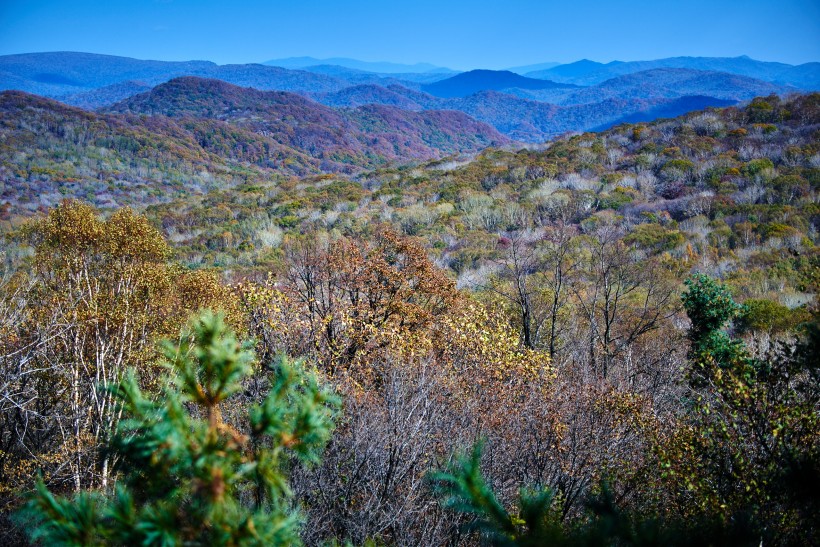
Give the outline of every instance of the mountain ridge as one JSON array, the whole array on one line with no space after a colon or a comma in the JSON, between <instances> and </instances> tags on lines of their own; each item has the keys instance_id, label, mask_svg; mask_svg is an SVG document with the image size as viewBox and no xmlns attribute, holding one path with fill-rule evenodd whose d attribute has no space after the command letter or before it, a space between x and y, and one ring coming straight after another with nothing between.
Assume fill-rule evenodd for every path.
<instances>
[{"instance_id":1,"label":"mountain ridge","mask_svg":"<svg viewBox=\"0 0 820 547\"><path fill-rule=\"evenodd\" d=\"M772 93L785 95L799 89L732 73L654 66L664 62L709 63L733 63L738 66L767 68L769 75L785 70L804 78L814 65L795 67L781 63L763 63L747 58L675 58L639 64L616 61L606 64L583 60L549 69L557 73L587 79L624 72L597 84L585 87L530 78L508 71L476 70L451 76L439 73L381 74L335 65L320 65L298 70L255 64L219 65L206 61L175 62L143 61L124 57L59 52L55 53L0 56L0 88L13 87L90 109L106 107L175 78L187 76L219 80L247 88L293 92L334 108L357 108L372 104L381 104L412 112L435 110L460 111L505 133L508 138L539 143L567 131L591 130L626 117L670 109L677 115L679 107L687 104L708 105L725 106L727 101L741 101ZM455 125L463 127L466 120L453 118ZM820 63L815 63L820 79ZM608 108L622 109L607 113Z\"/></svg>"},{"instance_id":2,"label":"mountain ridge","mask_svg":"<svg viewBox=\"0 0 820 547\"><path fill-rule=\"evenodd\" d=\"M305 68L318 65L334 65L352 69L378 73L427 72L456 72L448 68L426 63L418 63L410 64L375 61L365 61L342 57L336 57L320 59L313 57L307 56L303 57L292 57L265 61L261 64L286 68Z\"/></svg>"}]
</instances>

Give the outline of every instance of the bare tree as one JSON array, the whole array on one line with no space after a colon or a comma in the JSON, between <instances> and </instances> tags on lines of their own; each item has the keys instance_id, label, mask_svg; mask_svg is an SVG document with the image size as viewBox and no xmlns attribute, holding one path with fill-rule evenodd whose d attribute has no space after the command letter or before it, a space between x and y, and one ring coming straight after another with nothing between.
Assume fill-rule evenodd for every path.
<instances>
[{"instance_id":1,"label":"bare tree","mask_svg":"<svg viewBox=\"0 0 820 547\"><path fill-rule=\"evenodd\" d=\"M676 308L673 304L677 288L659 262L641 255L627 247L620 238L621 231L611 226L605 226L595 232L595 237L587 238L584 272L585 282L573 288L576 300L588 322L588 349L590 364L602 377L606 378L614 361L641 336L660 327L663 320L674 315Z\"/></svg>"}]
</instances>

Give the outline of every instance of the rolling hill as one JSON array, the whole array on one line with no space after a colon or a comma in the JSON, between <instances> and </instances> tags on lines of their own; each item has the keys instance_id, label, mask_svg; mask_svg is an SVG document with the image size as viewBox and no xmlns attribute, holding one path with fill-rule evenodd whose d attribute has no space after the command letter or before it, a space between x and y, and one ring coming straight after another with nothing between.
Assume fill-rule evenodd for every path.
<instances>
[{"instance_id":1,"label":"rolling hill","mask_svg":"<svg viewBox=\"0 0 820 547\"><path fill-rule=\"evenodd\" d=\"M353 165L369 165L398 160L420 159L455 153L471 153L492 144L504 144L507 140L492 128L459 112L413 112L383 105L370 105L358 108L339 110L321 105L302 96L286 92L267 92L235 86L218 80L183 77L156 87L149 92L132 97L109 108L109 112L167 116L177 118L201 118L216 119L266 135L281 143L323 159Z\"/></svg>"},{"instance_id":2,"label":"rolling hill","mask_svg":"<svg viewBox=\"0 0 820 547\"><path fill-rule=\"evenodd\" d=\"M338 111L288 92L265 92L237 87L220 81L186 77L163 84L118 104L104 112L94 113L19 91L0 92L0 201L11 203L17 212L52 206L65 196L83 198L103 207L155 203L252 182L321 173L354 173L372 167L427 160L455 154L472 154L489 146L506 144L508 140L494 129L459 112L443 111L412 112L377 104Z\"/></svg>"}]
</instances>

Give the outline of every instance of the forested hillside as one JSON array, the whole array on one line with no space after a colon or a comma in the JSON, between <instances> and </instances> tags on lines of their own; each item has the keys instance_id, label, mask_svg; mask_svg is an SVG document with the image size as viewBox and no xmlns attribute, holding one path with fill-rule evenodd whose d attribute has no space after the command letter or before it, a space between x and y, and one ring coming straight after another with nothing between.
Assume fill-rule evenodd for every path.
<instances>
[{"instance_id":1,"label":"forested hillside","mask_svg":"<svg viewBox=\"0 0 820 547\"><path fill-rule=\"evenodd\" d=\"M410 112L373 105L339 112L290 93L257 91L215 81L192 78L171 81L116 107L129 115L95 114L21 92L0 93L0 136L0 168L3 174L0 198L6 210L17 213L54 205L64 197L81 198L102 207L153 203L245 184L282 179L286 176L326 172L348 173L383 164L435 158L453 154L475 152L491 144L504 144L508 140L491 128L456 112Z\"/></svg>"},{"instance_id":2,"label":"forested hillside","mask_svg":"<svg viewBox=\"0 0 820 547\"><path fill-rule=\"evenodd\" d=\"M0 256L0 501L8 543L186 543L456 545L806 545L820 542L820 393L818 295L820 288L820 94L760 97L747 104L562 137L540 146L486 149L470 158L459 155L499 136L473 120L373 106L336 110L284 93L243 89L219 82L187 78L170 82L96 115L21 93L0 94L1 221L6 237ZM412 158L423 142L428 159L403 166L396 160ZM394 130L393 155L377 135Z\"/></svg>"}]
</instances>

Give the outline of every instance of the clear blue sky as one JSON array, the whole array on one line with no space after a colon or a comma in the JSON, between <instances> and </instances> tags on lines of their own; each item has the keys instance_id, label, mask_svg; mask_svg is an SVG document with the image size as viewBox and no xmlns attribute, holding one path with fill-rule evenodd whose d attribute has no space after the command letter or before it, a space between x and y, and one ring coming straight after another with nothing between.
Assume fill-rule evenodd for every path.
<instances>
[{"instance_id":1,"label":"clear blue sky","mask_svg":"<svg viewBox=\"0 0 820 547\"><path fill-rule=\"evenodd\" d=\"M794 63L820 61L820 0L664 0L644 1L590 0L510 0L496 1L400 0L386 1L346 0L0 0L0 54L51 51L80 51L165 60L207 59L220 63L258 62L290 56L349 57L371 61L428 62L457 69L495 68L551 61L568 62L584 58L600 61L650 59L681 55L704 56L736 56L745 54L758 59Z\"/></svg>"}]
</instances>

